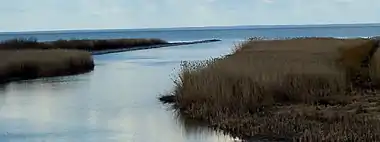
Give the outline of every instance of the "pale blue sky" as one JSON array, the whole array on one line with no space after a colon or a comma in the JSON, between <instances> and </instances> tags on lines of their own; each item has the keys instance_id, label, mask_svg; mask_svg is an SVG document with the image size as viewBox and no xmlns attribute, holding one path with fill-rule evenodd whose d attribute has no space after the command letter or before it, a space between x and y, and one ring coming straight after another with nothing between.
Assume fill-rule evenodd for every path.
<instances>
[{"instance_id":1,"label":"pale blue sky","mask_svg":"<svg viewBox=\"0 0 380 142\"><path fill-rule=\"evenodd\" d=\"M0 31L24 31L47 30L78 29L90 29L149 28L172 27L201 26L251 25L264 25L269 24L273 25L284 24L330 24L334 23L338 24L347 23L371 23L380 22L380 0L1 0L0 11Z\"/></svg>"}]
</instances>

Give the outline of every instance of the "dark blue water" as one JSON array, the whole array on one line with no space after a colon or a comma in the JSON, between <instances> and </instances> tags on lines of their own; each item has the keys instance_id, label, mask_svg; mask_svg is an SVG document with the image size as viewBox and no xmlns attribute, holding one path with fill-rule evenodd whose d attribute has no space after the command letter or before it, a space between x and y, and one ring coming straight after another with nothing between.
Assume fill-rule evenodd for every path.
<instances>
[{"instance_id":1,"label":"dark blue water","mask_svg":"<svg viewBox=\"0 0 380 142\"><path fill-rule=\"evenodd\" d=\"M188 126L175 116L173 112L168 111L167 107L158 102L157 96L170 92L173 86L173 80L176 76L181 61L190 61L207 59L230 53L234 44L239 41L252 36L279 37L306 36L349 37L363 37L374 36L380 33L380 27L308 28L241 29L215 30L183 30L127 31L129 30L79 32L17 33L0 34L0 41L17 37L35 37L42 41L59 39L86 38L94 39L105 38L159 38L171 41L183 41L216 38L221 38L222 42L161 48L94 56L96 66L93 72L80 75L13 82L0 88L0 141L9 142L94 142L131 142L205 142L234 141L229 137L200 126Z\"/></svg>"}]
</instances>

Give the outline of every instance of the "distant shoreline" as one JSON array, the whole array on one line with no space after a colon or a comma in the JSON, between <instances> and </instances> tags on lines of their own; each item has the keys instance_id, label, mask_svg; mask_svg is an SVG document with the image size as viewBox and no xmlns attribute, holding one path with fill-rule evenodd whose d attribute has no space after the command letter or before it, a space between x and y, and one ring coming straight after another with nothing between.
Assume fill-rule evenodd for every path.
<instances>
[{"instance_id":1,"label":"distant shoreline","mask_svg":"<svg viewBox=\"0 0 380 142\"><path fill-rule=\"evenodd\" d=\"M315 28L332 27L336 28L337 27L380 27L380 23L355 23L353 24L306 24L294 25L296 24L288 25L281 24L277 25L242 25L220 26L206 26L202 27L198 26L190 27L179 27L157 28L145 28L125 29L121 29L123 28L117 29L77 29L79 30L71 29L64 29L46 30L24 31L4 32L0 32L0 35L5 34L21 34L19 33L28 34L46 34L67 33L71 33L82 32L86 33L99 32L115 32L117 31L124 32L141 31L139 32L150 31L160 31L165 30L163 31L194 30L218 30L239 29L263 29L290 28Z\"/></svg>"},{"instance_id":2,"label":"distant shoreline","mask_svg":"<svg viewBox=\"0 0 380 142\"><path fill-rule=\"evenodd\" d=\"M175 46L186 45L196 44L205 43L215 42L222 41L219 39L210 39L206 40L190 41L179 42L175 42L160 44L157 45L143 46L129 48L111 49L110 50L94 51L93 50L92 55L100 55L114 53L124 52L129 51L142 50L147 49L151 49L165 47Z\"/></svg>"}]
</instances>

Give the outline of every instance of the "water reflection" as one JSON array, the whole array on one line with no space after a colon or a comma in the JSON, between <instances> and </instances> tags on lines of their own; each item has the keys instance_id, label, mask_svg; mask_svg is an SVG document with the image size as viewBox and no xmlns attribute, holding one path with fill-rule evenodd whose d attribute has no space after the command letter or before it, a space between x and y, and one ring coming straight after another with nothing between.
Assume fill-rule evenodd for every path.
<instances>
[{"instance_id":1,"label":"water reflection","mask_svg":"<svg viewBox=\"0 0 380 142\"><path fill-rule=\"evenodd\" d=\"M216 131L209 127L208 127L207 123L202 122L197 120L186 117L182 115L178 112L174 112L177 119L177 123L183 128L185 133L186 133L186 136L193 137L200 137L210 135L218 135L219 137L228 138L228 136L224 135L220 132L216 132Z\"/></svg>"},{"instance_id":2,"label":"water reflection","mask_svg":"<svg viewBox=\"0 0 380 142\"><path fill-rule=\"evenodd\" d=\"M45 141L96 142L111 141L164 142L206 142L229 141L229 137L210 132L197 134L191 133L177 123L173 113L165 108L157 99L158 95L171 90L173 83L170 77L177 72L174 69L179 67L179 63L183 60L197 60L219 55L229 51L229 45L221 46L217 44L200 44L195 46L208 47L203 49L198 47L191 50L194 55L185 50L194 46L189 46L181 49L167 48L139 51L97 56L95 58L96 66L94 72L86 74L66 77L58 77L15 82L5 85L0 91L0 141L34 141L38 142ZM137 58L143 54L145 58ZM213 49L207 48L209 47L218 46Z\"/></svg>"}]
</instances>

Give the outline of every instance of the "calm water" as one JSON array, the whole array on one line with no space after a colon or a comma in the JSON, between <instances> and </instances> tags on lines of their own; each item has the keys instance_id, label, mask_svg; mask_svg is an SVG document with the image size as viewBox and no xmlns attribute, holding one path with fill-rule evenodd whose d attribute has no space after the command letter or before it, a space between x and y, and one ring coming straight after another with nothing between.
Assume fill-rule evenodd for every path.
<instances>
[{"instance_id":1,"label":"calm water","mask_svg":"<svg viewBox=\"0 0 380 142\"><path fill-rule=\"evenodd\" d=\"M180 62L184 60L201 60L229 53L233 44L250 36L284 37L289 36L327 36L344 37L373 36L380 33L380 27L357 27L355 28L307 28L244 30L224 30L162 31L132 31L69 33L34 33L0 34L0 40L8 39L16 37L35 37L41 40L48 40L78 38L109 38L132 37L155 37L173 41L196 40L200 39L217 38L223 39L222 42L182 46L128 52L95 56L96 67L93 72L81 75L14 82L0 88L0 141L22 142L26 141L67 142L91 142L118 141L127 142L131 141L142 142L206 142L233 141L231 138L204 128L184 125L182 121L177 119L173 113L156 100L159 95L169 92L173 85L172 81L176 76Z\"/></svg>"}]
</instances>

